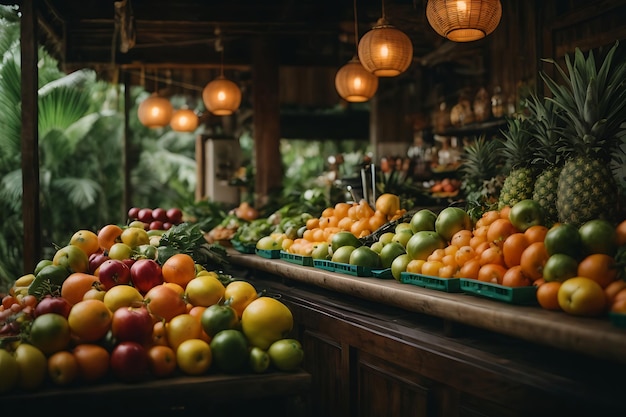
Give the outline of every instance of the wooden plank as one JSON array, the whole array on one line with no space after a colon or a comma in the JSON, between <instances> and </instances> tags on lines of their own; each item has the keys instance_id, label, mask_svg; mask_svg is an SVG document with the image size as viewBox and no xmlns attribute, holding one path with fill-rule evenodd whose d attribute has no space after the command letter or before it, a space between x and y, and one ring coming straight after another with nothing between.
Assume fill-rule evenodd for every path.
<instances>
[{"instance_id":1,"label":"wooden plank","mask_svg":"<svg viewBox=\"0 0 626 417\"><path fill-rule=\"evenodd\" d=\"M23 193L22 200L23 226L24 231L23 250L23 263L24 271L33 271L36 264L41 258L41 231L39 197L40 182L39 177L38 128L38 77L37 12L39 5L39 0L22 2L21 9L21 102L22 107L21 120L22 124L21 137L21 158Z\"/></svg>"}]
</instances>

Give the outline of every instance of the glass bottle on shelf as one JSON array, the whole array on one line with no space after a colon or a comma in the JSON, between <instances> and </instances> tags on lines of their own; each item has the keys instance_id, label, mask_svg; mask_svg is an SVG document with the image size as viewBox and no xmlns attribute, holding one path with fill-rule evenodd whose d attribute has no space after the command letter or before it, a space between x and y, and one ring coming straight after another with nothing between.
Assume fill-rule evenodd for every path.
<instances>
[{"instance_id":1,"label":"glass bottle on shelf","mask_svg":"<svg viewBox=\"0 0 626 417\"><path fill-rule=\"evenodd\" d=\"M489 96L487 90L482 86L478 91L474 99L473 106L475 121L478 122L483 122L489 119L491 115L491 104Z\"/></svg>"},{"instance_id":2,"label":"glass bottle on shelf","mask_svg":"<svg viewBox=\"0 0 626 417\"><path fill-rule=\"evenodd\" d=\"M494 117L499 118L504 116L504 106L502 94L500 85L494 88L494 93L491 99L491 111Z\"/></svg>"}]
</instances>

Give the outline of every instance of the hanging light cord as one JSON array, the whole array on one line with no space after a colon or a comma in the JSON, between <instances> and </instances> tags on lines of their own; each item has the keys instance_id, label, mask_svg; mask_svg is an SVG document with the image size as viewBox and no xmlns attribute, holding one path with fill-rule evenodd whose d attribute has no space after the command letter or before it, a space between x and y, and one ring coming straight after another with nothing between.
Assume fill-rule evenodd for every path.
<instances>
[{"instance_id":1,"label":"hanging light cord","mask_svg":"<svg viewBox=\"0 0 626 417\"><path fill-rule=\"evenodd\" d=\"M353 4L354 18L355 41L356 46L356 50L358 50L358 45L359 41L358 36L358 32L357 13L357 4L356 0L354 0Z\"/></svg>"},{"instance_id":2,"label":"hanging light cord","mask_svg":"<svg viewBox=\"0 0 626 417\"><path fill-rule=\"evenodd\" d=\"M386 19L385 10L385 4L384 0L381 0L382 16L383 19Z\"/></svg>"}]
</instances>

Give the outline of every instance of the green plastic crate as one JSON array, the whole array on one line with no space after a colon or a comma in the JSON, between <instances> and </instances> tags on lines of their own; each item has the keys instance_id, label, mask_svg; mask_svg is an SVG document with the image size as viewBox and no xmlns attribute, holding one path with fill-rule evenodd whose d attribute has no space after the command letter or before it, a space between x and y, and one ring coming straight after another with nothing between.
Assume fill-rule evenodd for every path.
<instances>
[{"instance_id":1,"label":"green plastic crate","mask_svg":"<svg viewBox=\"0 0 626 417\"><path fill-rule=\"evenodd\" d=\"M355 276L364 277L372 277L372 268L354 265L349 264L345 263L332 262L334 265L334 272L342 273Z\"/></svg>"},{"instance_id":2,"label":"green plastic crate","mask_svg":"<svg viewBox=\"0 0 626 417\"><path fill-rule=\"evenodd\" d=\"M252 244L245 244L238 241L231 241L232 247L236 250L241 253L248 254L254 254L256 249L255 244L251 243Z\"/></svg>"},{"instance_id":3,"label":"green plastic crate","mask_svg":"<svg viewBox=\"0 0 626 417\"><path fill-rule=\"evenodd\" d=\"M443 278L414 273L402 272L401 275L401 282L435 290L447 292L461 292L460 282L460 278Z\"/></svg>"},{"instance_id":4,"label":"green plastic crate","mask_svg":"<svg viewBox=\"0 0 626 417\"><path fill-rule=\"evenodd\" d=\"M536 296L537 286L514 287L510 287L497 284L484 282L472 279L460 278L460 286L462 291L471 294L511 304L530 305L534 305L538 304Z\"/></svg>"},{"instance_id":5,"label":"green plastic crate","mask_svg":"<svg viewBox=\"0 0 626 417\"><path fill-rule=\"evenodd\" d=\"M393 278L391 268L387 268L383 269L375 269L371 271L373 277L384 279L389 279Z\"/></svg>"},{"instance_id":6,"label":"green plastic crate","mask_svg":"<svg viewBox=\"0 0 626 417\"><path fill-rule=\"evenodd\" d=\"M295 264L303 266L313 266L313 258L310 256L304 256L287 252L288 251L280 251L280 259Z\"/></svg>"},{"instance_id":7,"label":"green plastic crate","mask_svg":"<svg viewBox=\"0 0 626 417\"><path fill-rule=\"evenodd\" d=\"M322 269L327 271L334 272L335 268L335 266L333 262L327 260L315 259L313 261L313 266L316 268Z\"/></svg>"},{"instance_id":8,"label":"green plastic crate","mask_svg":"<svg viewBox=\"0 0 626 417\"><path fill-rule=\"evenodd\" d=\"M279 259L280 257L280 250L271 250L255 249L255 253L259 256L269 259Z\"/></svg>"},{"instance_id":9,"label":"green plastic crate","mask_svg":"<svg viewBox=\"0 0 626 417\"><path fill-rule=\"evenodd\" d=\"M626 314L621 313L609 312L609 319L610 321L614 326L626 329Z\"/></svg>"}]
</instances>

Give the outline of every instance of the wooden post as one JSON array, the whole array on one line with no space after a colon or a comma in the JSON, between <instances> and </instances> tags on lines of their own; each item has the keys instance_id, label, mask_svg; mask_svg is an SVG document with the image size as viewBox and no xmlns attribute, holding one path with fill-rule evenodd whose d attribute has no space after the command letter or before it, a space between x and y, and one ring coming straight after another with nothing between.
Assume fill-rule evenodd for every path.
<instances>
[{"instance_id":1,"label":"wooden post","mask_svg":"<svg viewBox=\"0 0 626 417\"><path fill-rule=\"evenodd\" d=\"M253 106L255 162L256 169L255 184L255 207L261 207L267 203L268 195L273 191L282 188L283 169L280 148L280 113L279 90L279 68L275 46L267 39L259 39L254 42L253 61Z\"/></svg>"},{"instance_id":2,"label":"wooden post","mask_svg":"<svg viewBox=\"0 0 626 417\"><path fill-rule=\"evenodd\" d=\"M131 88L130 74L128 72L124 72L124 120L123 143L122 157L123 161L123 194L121 212L121 217L122 219L126 218L128 210L132 207L132 186L130 178L131 164L129 160L131 151L130 140L130 135L129 114L132 107L130 90Z\"/></svg>"},{"instance_id":3,"label":"wooden post","mask_svg":"<svg viewBox=\"0 0 626 417\"><path fill-rule=\"evenodd\" d=\"M37 13L39 0L23 1L21 5L21 95L22 105L21 120L22 124L21 135L21 161L23 190L22 203L23 227L24 234L23 241L23 261L24 273L33 271L42 254L39 194L40 185L39 172L38 133L38 80Z\"/></svg>"}]
</instances>

